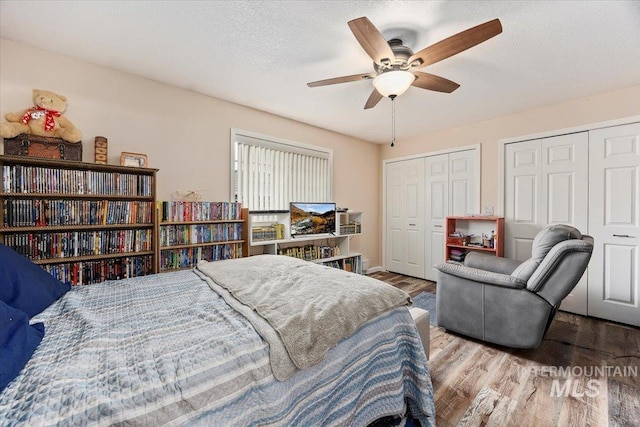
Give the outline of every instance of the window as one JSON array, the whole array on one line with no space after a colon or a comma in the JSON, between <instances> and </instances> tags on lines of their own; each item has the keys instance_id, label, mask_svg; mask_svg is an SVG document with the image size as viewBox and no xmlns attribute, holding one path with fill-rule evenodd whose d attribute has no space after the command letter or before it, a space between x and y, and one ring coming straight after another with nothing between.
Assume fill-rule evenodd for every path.
<instances>
[{"instance_id":1,"label":"window","mask_svg":"<svg viewBox=\"0 0 640 427\"><path fill-rule=\"evenodd\" d=\"M231 190L232 200L238 201L251 210L289 210L289 202L329 202L332 198L332 150L277 139L232 128L231 137L231 149L232 163Z\"/></svg>"}]
</instances>

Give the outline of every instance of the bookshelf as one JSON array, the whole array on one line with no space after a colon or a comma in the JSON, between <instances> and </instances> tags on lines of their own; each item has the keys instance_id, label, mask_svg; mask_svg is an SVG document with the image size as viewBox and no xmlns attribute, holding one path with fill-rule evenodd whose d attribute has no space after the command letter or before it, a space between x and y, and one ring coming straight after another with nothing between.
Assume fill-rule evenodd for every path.
<instances>
[{"instance_id":1,"label":"bookshelf","mask_svg":"<svg viewBox=\"0 0 640 427\"><path fill-rule=\"evenodd\" d=\"M0 194L0 241L30 259L63 282L73 285L82 285L155 273L156 263L154 246L156 229L155 202L157 169L118 166L20 156L0 155L3 183Z\"/></svg>"},{"instance_id":2,"label":"bookshelf","mask_svg":"<svg viewBox=\"0 0 640 427\"><path fill-rule=\"evenodd\" d=\"M480 251L492 254L499 257L504 256L504 218L493 216L481 216L450 216L446 218L446 236L445 261L459 261L459 259L455 259L457 254L465 254L471 251ZM490 239L482 239L483 235L490 237L493 233L493 241ZM455 233L463 235L459 236Z\"/></svg>"},{"instance_id":3,"label":"bookshelf","mask_svg":"<svg viewBox=\"0 0 640 427\"><path fill-rule=\"evenodd\" d=\"M250 255L263 254L273 254L290 256L316 263L357 273L362 275L362 254L350 251L350 241L352 237L361 234L362 212L338 212L336 220L338 225L336 235L314 235L291 237L289 211L251 211L248 216L249 220L248 233Z\"/></svg>"},{"instance_id":4,"label":"bookshelf","mask_svg":"<svg viewBox=\"0 0 640 427\"><path fill-rule=\"evenodd\" d=\"M189 201L158 201L156 204L158 212L158 262L157 271L162 272L192 268L201 260L213 261L237 258L248 256L249 250L247 235L248 231L247 222L248 209L242 209L240 203Z\"/></svg>"}]
</instances>

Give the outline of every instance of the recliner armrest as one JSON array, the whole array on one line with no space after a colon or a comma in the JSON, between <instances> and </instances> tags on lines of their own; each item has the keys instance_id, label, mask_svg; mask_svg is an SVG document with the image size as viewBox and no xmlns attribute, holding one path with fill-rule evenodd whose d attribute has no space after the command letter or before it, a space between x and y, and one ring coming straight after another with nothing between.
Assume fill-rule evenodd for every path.
<instances>
[{"instance_id":1,"label":"recliner armrest","mask_svg":"<svg viewBox=\"0 0 640 427\"><path fill-rule=\"evenodd\" d=\"M500 257L479 252L471 252L466 255L464 262L464 265L468 267L509 275L522 263L522 261Z\"/></svg>"},{"instance_id":2,"label":"recliner armrest","mask_svg":"<svg viewBox=\"0 0 640 427\"><path fill-rule=\"evenodd\" d=\"M436 269L445 274L451 275L469 280L478 282L482 284L487 284L511 288L526 288L526 282L513 276L475 268L468 267L464 265L449 263L435 264Z\"/></svg>"}]
</instances>

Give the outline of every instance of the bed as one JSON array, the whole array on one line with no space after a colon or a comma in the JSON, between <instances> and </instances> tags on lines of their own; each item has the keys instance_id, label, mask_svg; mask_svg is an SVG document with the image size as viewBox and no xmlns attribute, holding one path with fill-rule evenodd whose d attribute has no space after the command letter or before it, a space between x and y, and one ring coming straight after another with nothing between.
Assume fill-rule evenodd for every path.
<instances>
[{"instance_id":1,"label":"bed","mask_svg":"<svg viewBox=\"0 0 640 427\"><path fill-rule=\"evenodd\" d=\"M201 268L114 281L71 289L28 321L31 328L42 322L45 329L44 337L19 373L0 393L0 425L197 425L218 426L293 425L364 426L388 416L410 416L424 426L435 425L433 395L426 357L409 311L402 302L375 313L371 319L355 325L355 330L326 350L312 350L294 358L289 367L275 369L273 345L264 340L250 319L232 307L227 301L242 291L226 287L227 274L235 271L242 282L249 278L262 284L272 273L256 277L246 261L230 260L210 263ZM287 263L283 268L291 272L300 266L302 275L311 277L316 286L330 287L321 277L328 272L333 279L350 281L362 276L296 260L291 268ZM206 274L207 269L224 271L218 284ZM263 296L257 296L258 306L249 311L265 312ZM324 329L322 314L316 312L311 314ZM225 287L226 291L214 292L215 286ZM275 260L264 259L265 267Z\"/></svg>"}]
</instances>

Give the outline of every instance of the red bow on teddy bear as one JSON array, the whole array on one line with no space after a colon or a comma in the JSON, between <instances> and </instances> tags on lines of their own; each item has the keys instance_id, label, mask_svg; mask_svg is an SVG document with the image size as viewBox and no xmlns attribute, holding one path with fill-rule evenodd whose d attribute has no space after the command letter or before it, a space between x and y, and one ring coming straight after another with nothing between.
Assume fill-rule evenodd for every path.
<instances>
[{"instance_id":1,"label":"red bow on teddy bear","mask_svg":"<svg viewBox=\"0 0 640 427\"><path fill-rule=\"evenodd\" d=\"M60 117L61 113L57 111L44 109L39 107L30 107L21 118L21 120L24 124L28 124L33 118L40 118L43 113L45 116L45 123L44 127L45 131L49 131L54 128L55 124L54 116Z\"/></svg>"}]
</instances>

